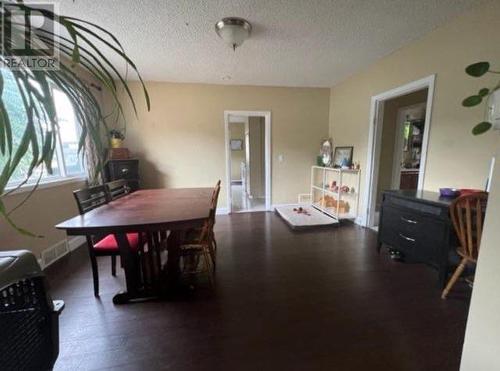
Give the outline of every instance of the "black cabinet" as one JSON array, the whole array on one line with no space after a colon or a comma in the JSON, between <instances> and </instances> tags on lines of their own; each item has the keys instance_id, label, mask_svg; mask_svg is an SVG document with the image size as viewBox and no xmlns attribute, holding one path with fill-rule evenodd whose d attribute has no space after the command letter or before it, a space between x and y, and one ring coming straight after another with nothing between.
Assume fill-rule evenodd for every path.
<instances>
[{"instance_id":1,"label":"black cabinet","mask_svg":"<svg viewBox=\"0 0 500 371\"><path fill-rule=\"evenodd\" d=\"M129 187L134 191L139 189L139 163L138 159L127 159L125 160L110 160L106 163L105 172L107 182L120 179L124 179L128 181Z\"/></svg>"},{"instance_id":2,"label":"black cabinet","mask_svg":"<svg viewBox=\"0 0 500 371\"><path fill-rule=\"evenodd\" d=\"M380 216L378 239L378 249L385 245L402 253L406 262L415 262L424 263L435 268L439 271L439 278L441 285L445 283L448 270L448 261L449 251L454 249L456 240L449 215L449 206L452 200L440 197L438 193L433 192L410 190L403 190L399 191L384 191Z\"/></svg>"}]
</instances>

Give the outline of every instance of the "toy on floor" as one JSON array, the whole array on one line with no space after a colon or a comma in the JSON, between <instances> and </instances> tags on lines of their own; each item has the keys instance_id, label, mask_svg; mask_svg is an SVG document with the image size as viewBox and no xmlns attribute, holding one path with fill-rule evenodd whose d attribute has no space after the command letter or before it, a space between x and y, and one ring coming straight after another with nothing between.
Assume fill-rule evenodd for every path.
<instances>
[{"instance_id":1,"label":"toy on floor","mask_svg":"<svg viewBox=\"0 0 500 371\"><path fill-rule=\"evenodd\" d=\"M299 214L303 214L309 216L311 216L311 214L305 209L301 207L297 207L299 208L293 208L293 211Z\"/></svg>"}]
</instances>

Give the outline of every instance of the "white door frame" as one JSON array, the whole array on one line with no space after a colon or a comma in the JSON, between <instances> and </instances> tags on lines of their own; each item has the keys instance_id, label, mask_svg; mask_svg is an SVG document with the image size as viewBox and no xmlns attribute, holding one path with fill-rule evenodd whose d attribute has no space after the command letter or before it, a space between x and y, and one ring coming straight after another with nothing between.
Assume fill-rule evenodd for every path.
<instances>
[{"instance_id":1,"label":"white door frame","mask_svg":"<svg viewBox=\"0 0 500 371\"><path fill-rule=\"evenodd\" d=\"M229 125L230 123L229 117L232 116L259 117L264 117L265 121L265 209L270 212L271 208L271 132L271 111L246 111L226 110L224 113L225 137L226 169L226 189L227 187L226 197L227 209L230 214L232 210L231 174L231 160L230 137Z\"/></svg>"},{"instance_id":2,"label":"white door frame","mask_svg":"<svg viewBox=\"0 0 500 371\"><path fill-rule=\"evenodd\" d=\"M370 227L374 225L376 195L382 135L384 101L388 100L420 90L427 88L428 92L426 106L425 125L424 130L419 174L418 187L419 190L423 189L427 156L428 145L431 122L432 107L436 74L409 83L374 96L372 95L369 118L369 132L367 158L367 169L366 173L364 195L365 207L362 213L362 224L366 227Z\"/></svg>"},{"instance_id":3,"label":"white door frame","mask_svg":"<svg viewBox=\"0 0 500 371\"><path fill-rule=\"evenodd\" d=\"M403 137L403 124L405 121L407 112L412 110L421 109L426 107L426 103L418 103L416 104L399 108L397 114L396 131L394 149L393 165L392 176L391 189L400 189L401 167L402 155L404 142Z\"/></svg>"}]
</instances>

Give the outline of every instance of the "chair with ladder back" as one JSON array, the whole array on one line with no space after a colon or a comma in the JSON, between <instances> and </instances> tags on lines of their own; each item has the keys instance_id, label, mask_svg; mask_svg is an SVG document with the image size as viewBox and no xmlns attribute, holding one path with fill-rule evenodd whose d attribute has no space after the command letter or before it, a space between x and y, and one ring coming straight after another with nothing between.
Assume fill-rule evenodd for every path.
<instances>
[{"instance_id":1,"label":"chair with ladder back","mask_svg":"<svg viewBox=\"0 0 500 371\"><path fill-rule=\"evenodd\" d=\"M193 230L191 234L181 243L182 271L183 275L193 275L201 273L207 274L210 284L213 285L214 279L213 274L215 273L216 261L216 246L214 231L215 220L218 198L220 190L220 179L214 189L212 196L210 211L208 216L202 228L197 230ZM202 268L198 269L200 258L202 261Z\"/></svg>"},{"instance_id":2,"label":"chair with ladder back","mask_svg":"<svg viewBox=\"0 0 500 371\"><path fill-rule=\"evenodd\" d=\"M210 255L211 257L214 270L215 270L216 264L216 257L217 243L215 237L214 228L216 220L215 221L218 201L218 197L220 192L220 187L221 181L219 180L216 184L212 196L212 200L211 207L214 211L212 216L213 220L212 221L212 225L210 231L210 242L211 240L210 249Z\"/></svg>"},{"instance_id":3,"label":"chair with ladder back","mask_svg":"<svg viewBox=\"0 0 500 371\"><path fill-rule=\"evenodd\" d=\"M118 245L114 235L110 234L105 236L86 236L89 255L91 261L94 289L94 296L99 297L99 285L97 259L98 256L111 256L112 276L116 276L116 257L120 255ZM78 208L80 216L96 208L106 204L110 201L110 197L105 186L100 185L81 189L73 192ZM127 236L132 251L137 252L141 241L138 233L129 233Z\"/></svg>"},{"instance_id":4,"label":"chair with ladder back","mask_svg":"<svg viewBox=\"0 0 500 371\"><path fill-rule=\"evenodd\" d=\"M206 274L208 278L210 285L213 286L215 269L215 262L212 256L213 246L212 238L213 232L215 209L211 208L200 234L196 239L189 241L185 241L180 245L181 255L181 270L183 275L191 275ZM199 268L200 259L202 264L201 268Z\"/></svg>"},{"instance_id":5,"label":"chair with ladder back","mask_svg":"<svg viewBox=\"0 0 500 371\"><path fill-rule=\"evenodd\" d=\"M109 198L110 201L115 200L122 197L127 195L127 194L131 193L131 190L126 180L122 179L112 181L105 184L106 190L108 194Z\"/></svg>"},{"instance_id":6,"label":"chair with ladder back","mask_svg":"<svg viewBox=\"0 0 500 371\"><path fill-rule=\"evenodd\" d=\"M460 246L456 250L461 259L460 263L453 274L442 293L442 299L445 299L452 288L466 267L468 263L476 263L478 257L488 196L487 192L479 192L458 197L450 206L450 213L453 225L457 235Z\"/></svg>"},{"instance_id":7,"label":"chair with ladder back","mask_svg":"<svg viewBox=\"0 0 500 371\"><path fill-rule=\"evenodd\" d=\"M214 232L212 227L209 237L211 241L210 248L210 256L211 256L214 269L215 269L215 262L216 256L215 252L217 249L217 244ZM216 184L214 188L212 193L211 204L211 208L217 209L218 198L220 191L220 187L221 181L219 180ZM199 239L202 232L203 228L193 229L188 231L184 241L200 240ZM213 218L212 222L215 226L215 221L216 211L211 218Z\"/></svg>"}]
</instances>

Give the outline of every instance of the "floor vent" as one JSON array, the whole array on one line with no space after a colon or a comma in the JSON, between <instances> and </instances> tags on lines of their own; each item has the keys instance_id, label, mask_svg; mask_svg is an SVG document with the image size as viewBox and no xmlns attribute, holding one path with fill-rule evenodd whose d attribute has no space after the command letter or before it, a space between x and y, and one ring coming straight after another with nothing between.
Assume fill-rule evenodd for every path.
<instances>
[{"instance_id":1,"label":"floor vent","mask_svg":"<svg viewBox=\"0 0 500 371\"><path fill-rule=\"evenodd\" d=\"M57 260L61 257L67 254L69 250L68 245L66 240L64 240L43 251L41 255L41 260L42 268L44 268L51 264Z\"/></svg>"}]
</instances>

